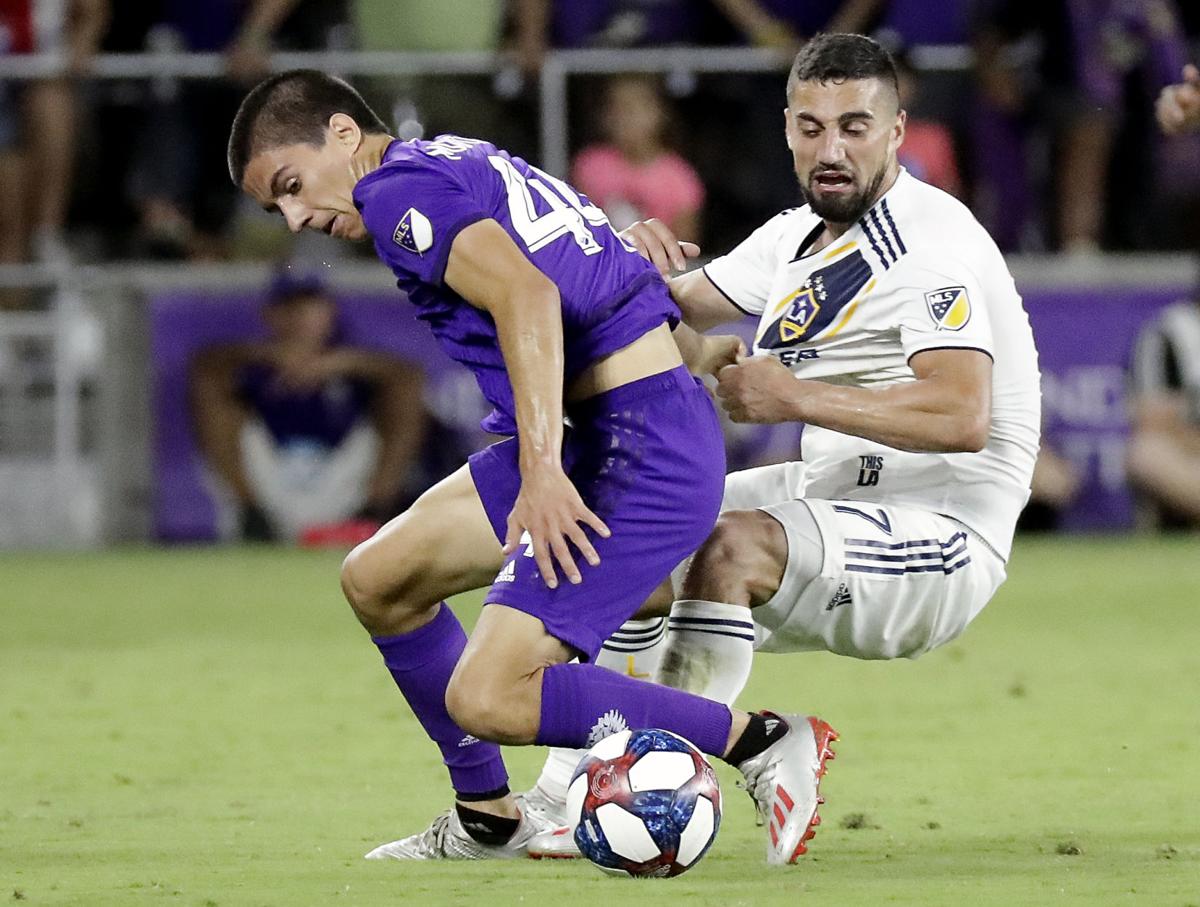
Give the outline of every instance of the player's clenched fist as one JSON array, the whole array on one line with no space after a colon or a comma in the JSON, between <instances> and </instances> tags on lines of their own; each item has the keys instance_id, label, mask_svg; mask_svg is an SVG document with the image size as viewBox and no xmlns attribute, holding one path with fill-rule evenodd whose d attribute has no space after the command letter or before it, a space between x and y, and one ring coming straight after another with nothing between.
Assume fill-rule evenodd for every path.
<instances>
[{"instance_id":1,"label":"player's clenched fist","mask_svg":"<svg viewBox=\"0 0 1200 907\"><path fill-rule=\"evenodd\" d=\"M732 421L746 423L775 423L795 420L794 400L799 384L793 374L778 359L768 356L756 356L722 368L718 374L717 395Z\"/></svg>"},{"instance_id":2,"label":"player's clenched fist","mask_svg":"<svg viewBox=\"0 0 1200 907\"><path fill-rule=\"evenodd\" d=\"M688 369L695 375L717 375L723 367L734 364L747 354L745 343L738 335L701 335L701 340L695 350L690 350L684 357Z\"/></svg>"},{"instance_id":3,"label":"player's clenched fist","mask_svg":"<svg viewBox=\"0 0 1200 907\"><path fill-rule=\"evenodd\" d=\"M1167 135L1175 135L1189 130L1200 129L1200 69L1190 64L1183 69L1183 81L1163 89L1156 103L1156 115L1161 128Z\"/></svg>"}]
</instances>

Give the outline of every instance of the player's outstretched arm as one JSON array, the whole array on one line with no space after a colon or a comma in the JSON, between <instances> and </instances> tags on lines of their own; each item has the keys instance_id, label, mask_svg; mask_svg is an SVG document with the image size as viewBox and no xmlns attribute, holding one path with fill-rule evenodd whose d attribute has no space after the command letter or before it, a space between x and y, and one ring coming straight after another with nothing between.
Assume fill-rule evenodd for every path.
<instances>
[{"instance_id":1,"label":"player's outstretched arm","mask_svg":"<svg viewBox=\"0 0 1200 907\"><path fill-rule=\"evenodd\" d=\"M1190 64L1183 68L1181 82L1167 87L1162 90L1156 103L1156 116L1162 131L1170 136L1193 130L1200 129L1200 67Z\"/></svg>"},{"instance_id":2,"label":"player's outstretched arm","mask_svg":"<svg viewBox=\"0 0 1200 907\"><path fill-rule=\"evenodd\" d=\"M799 380L774 357L757 356L721 370L716 394L735 422L768 423L799 421L864 438L903 450L919 452L977 452L986 445L990 426L992 361L986 353L971 349L937 349L916 353L909 364L917 380L878 388L838 386L810 380Z\"/></svg>"},{"instance_id":3,"label":"player's outstretched arm","mask_svg":"<svg viewBox=\"0 0 1200 907\"><path fill-rule=\"evenodd\" d=\"M555 561L572 584L583 581L567 541L571 542L593 566L600 560L580 523L607 537L609 529L584 503L562 468L564 355L560 297L556 286L528 261L501 226L489 218L465 227L454 239L445 274L445 282L467 302L488 312L496 323L500 346L514 394L520 451L521 490L509 518L504 552L513 550L527 531L537 564L547 585L554 589L558 583Z\"/></svg>"}]
</instances>

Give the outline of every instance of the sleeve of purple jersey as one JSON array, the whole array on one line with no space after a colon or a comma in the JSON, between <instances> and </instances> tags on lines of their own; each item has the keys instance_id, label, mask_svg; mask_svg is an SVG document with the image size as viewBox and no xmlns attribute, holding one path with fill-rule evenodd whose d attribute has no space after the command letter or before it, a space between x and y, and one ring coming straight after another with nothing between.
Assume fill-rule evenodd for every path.
<instances>
[{"instance_id":1,"label":"sleeve of purple jersey","mask_svg":"<svg viewBox=\"0 0 1200 907\"><path fill-rule=\"evenodd\" d=\"M355 199L381 258L392 268L406 271L422 282L436 286L441 286L454 239L465 226L492 216L480 187L471 187L462 174L452 173L438 161L427 167L383 167L364 179L356 190Z\"/></svg>"}]
</instances>

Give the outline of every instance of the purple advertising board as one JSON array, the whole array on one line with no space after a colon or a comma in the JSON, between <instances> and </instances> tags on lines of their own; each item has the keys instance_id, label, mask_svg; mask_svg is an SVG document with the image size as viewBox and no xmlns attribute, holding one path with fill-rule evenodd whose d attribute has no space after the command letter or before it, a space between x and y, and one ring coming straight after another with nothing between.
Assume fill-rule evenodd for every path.
<instances>
[{"instance_id":1,"label":"purple advertising board","mask_svg":"<svg viewBox=\"0 0 1200 907\"><path fill-rule=\"evenodd\" d=\"M1052 289L1024 288L1023 292L1038 347L1042 374L1044 443L1075 464L1083 479L1079 494L1062 514L1060 528L1077 531L1120 531L1134 527L1134 501L1126 481L1124 463L1129 431L1127 407L1127 368L1138 329L1161 308L1188 295L1193 288L1185 284L1173 287L1125 287L1105 289L1056 287Z\"/></svg>"},{"instance_id":2,"label":"purple advertising board","mask_svg":"<svg viewBox=\"0 0 1200 907\"><path fill-rule=\"evenodd\" d=\"M1038 345L1043 376L1045 442L1076 464L1084 479L1079 496L1062 515L1061 527L1073 531L1120 531L1133 527L1134 505L1124 478L1124 453L1128 432L1124 373L1139 326L1163 306L1184 296L1192 289L1184 283L1175 286L1098 288L1021 286ZM150 300L156 434L154 448L156 538L166 541L202 541L216 538L216 512L188 416L186 373L196 352L209 344L260 336L264 332L257 314L260 298L252 295L170 292ZM486 410L469 374L448 360L437 348L424 325L417 322L410 307L393 292L340 297L342 335L351 343L390 352L424 366L429 377L425 404L474 448L488 441L476 425ZM739 467L790 457L798 432L794 427L730 427L730 466Z\"/></svg>"},{"instance_id":3,"label":"purple advertising board","mask_svg":"<svg viewBox=\"0 0 1200 907\"><path fill-rule=\"evenodd\" d=\"M188 410L188 378L191 361L199 351L214 344L265 337L265 328L259 316L262 295L172 291L153 298L149 301L155 430L153 449L154 491L154 537L165 542L210 541L217 538L217 512L210 490L212 481L200 456ZM445 421L473 447L482 446L488 439L477 427L487 410L470 374L451 361L433 343L426 328L414 320L411 307L395 293L339 296L338 335L352 345L383 351L423 366L427 376L426 405L445 416Z\"/></svg>"}]
</instances>

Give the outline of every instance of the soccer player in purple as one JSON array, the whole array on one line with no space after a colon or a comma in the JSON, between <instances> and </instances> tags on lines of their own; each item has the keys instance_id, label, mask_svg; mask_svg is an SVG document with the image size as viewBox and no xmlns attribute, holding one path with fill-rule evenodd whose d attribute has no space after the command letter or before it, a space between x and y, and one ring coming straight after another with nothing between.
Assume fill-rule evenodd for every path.
<instances>
[{"instance_id":1,"label":"soccer player in purple","mask_svg":"<svg viewBox=\"0 0 1200 907\"><path fill-rule=\"evenodd\" d=\"M591 663L604 640L633 614L670 571L706 539L721 502L725 461L719 426L709 396L685 368L671 331L681 316L657 270L613 232L603 213L567 185L486 142L446 135L431 141L397 141L348 84L316 71L293 71L269 77L246 96L230 131L229 163L232 180L266 208L281 213L291 230L316 229L349 240L369 240L448 354L471 370L494 410L484 426L511 437L483 450L346 558L342 573L343 591L425 731L440 749L454 789L455 806L423 832L376 849L367 856L421 859L521 856L529 837L546 827L510 793L498 744L583 747L625 728L667 728L742 769L754 790L790 785L797 808L782 829L784 845L799 847L816 807L816 783L824 757L813 736L768 713L751 715L685 692L639 681ZM485 607L469 640L444 598L490 584Z\"/></svg>"}]
</instances>

